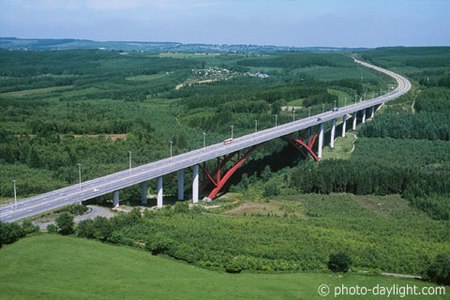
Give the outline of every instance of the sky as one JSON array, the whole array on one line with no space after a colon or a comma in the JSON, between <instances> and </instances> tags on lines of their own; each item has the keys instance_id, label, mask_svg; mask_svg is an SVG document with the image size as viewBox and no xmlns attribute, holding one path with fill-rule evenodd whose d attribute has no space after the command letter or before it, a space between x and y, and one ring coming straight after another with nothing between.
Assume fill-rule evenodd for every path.
<instances>
[{"instance_id":1,"label":"sky","mask_svg":"<svg viewBox=\"0 0 450 300\"><path fill-rule=\"evenodd\" d=\"M0 0L0 37L36 38L64 38L87 39L105 41L166 41L188 43L276 45L283 46L312 47L369 47L392 46L450 46L450 0Z\"/></svg>"}]
</instances>

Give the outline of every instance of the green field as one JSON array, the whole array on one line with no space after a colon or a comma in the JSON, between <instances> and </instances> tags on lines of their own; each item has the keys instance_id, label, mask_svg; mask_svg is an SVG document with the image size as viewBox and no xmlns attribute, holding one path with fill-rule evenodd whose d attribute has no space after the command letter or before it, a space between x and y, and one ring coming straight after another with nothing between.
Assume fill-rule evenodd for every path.
<instances>
[{"instance_id":1,"label":"green field","mask_svg":"<svg viewBox=\"0 0 450 300\"><path fill-rule=\"evenodd\" d=\"M183 263L151 255L147 252L123 247L112 246L93 241L53 235L41 235L22 240L12 245L3 248L0 252L0 294L3 299L320 299L333 298L333 296L323 297L318 296L317 289L322 284L328 284L334 292L334 286L347 285L372 287L378 284L385 286L413 284L424 286L430 285L419 281L404 280L388 278L350 275L335 277L331 274L324 273L300 274L230 274L213 272L193 267ZM414 299L414 297L391 297L389 299ZM347 297L342 296L338 299L356 299L352 296ZM447 299L443 296L436 296L431 299ZM363 299L380 299L368 296Z\"/></svg>"}]
</instances>

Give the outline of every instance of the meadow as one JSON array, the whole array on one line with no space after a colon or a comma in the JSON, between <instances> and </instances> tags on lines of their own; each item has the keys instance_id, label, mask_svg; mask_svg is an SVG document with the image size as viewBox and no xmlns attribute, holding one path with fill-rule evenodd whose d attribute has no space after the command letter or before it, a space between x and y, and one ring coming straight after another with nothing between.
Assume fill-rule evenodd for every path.
<instances>
[{"instance_id":1,"label":"meadow","mask_svg":"<svg viewBox=\"0 0 450 300\"><path fill-rule=\"evenodd\" d=\"M167 299L319 299L327 299L318 295L318 287L322 284L328 284L332 290L339 285L375 287L377 284L389 287L395 284L402 285L432 286L429 284L414 280L405 280L375 276L364 276L349 274L342 276L335 276L329 273L279 274L230 274L210 271L194 267L184 263L152 255L150 253L130 248L113 246L94 241L75 238L44 234L27 238L5 248L0 251L0 293L4 299ZM391 296L390 299L417 299L413 296L401 298ZM340 299L354 299L354 296L341 296ZM434 296L433 299L446 299L445 296ZM380 299L376 297L366 296L367 299ZM331 294L328 298L334 298Z\"/></svg>"}]
</instances>

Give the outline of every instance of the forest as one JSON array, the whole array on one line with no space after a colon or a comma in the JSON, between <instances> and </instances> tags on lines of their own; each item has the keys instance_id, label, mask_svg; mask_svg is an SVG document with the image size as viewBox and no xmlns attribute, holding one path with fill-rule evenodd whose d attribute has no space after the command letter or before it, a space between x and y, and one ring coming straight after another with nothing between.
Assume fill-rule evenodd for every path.
<instances>
[{"instance_id":1,"label":"forest","mask_svg":"<svg viewBox=\"0 0 450 300\"><path fill-rule=\"evenodd\" d=\"M143 214L137 209L109 220L101 218L82 222L72 230L79 237L141 248L156 255L165 255L208 269L231 272L326 271L329 254L342 251L352 256L355 270L361 269L374 274L384 271L419 274L441 253L449 253L450 181L449 102L450 48L382 48L354 53L366 60L404 74L413 81L413 90L405 96L382 106L373 119L352 132L357 138L348 159L325 159L318 163L305 159L286 142L279 140L268 143L258 149L245 166L237 172L226 190L233 196L215 202L227 208L211 209L206 204L189 208L188 202L180 202L155 212L146 210ZM19 199L77 182L79 162L85 180L127 168L130 150L133 167L169 156L169 142L176 154L203 147L203 136L207 144L217 143L230 136L230 127L234 127L234 137L254 132L256 120L259 130L287 122L352 102L367 95L374 96L387 91L393 83L389 78L354 64L348 53L272 53L268 54L240 53L207 56L171 53L146 53L93 50L70 50L66 51L0 51L0 202L9 202L12 198L12 179L17 180ZM138 187L126 189L121 195L123 203L134 205L139 201ZM168 197L176 193L176 175L165 176L165 191ZM239 213L240 205L251 202L265 208L256 213ZM17 230L20 234L7 239L14 240L25 235L24 230ZM186 184L191 175L187 171ZM155 194L151 186L148 194ZM110 204L107 196L104 205Z\"/></svg>"},{"instance_id":2,"label":"forest","mask_svg":"<svg viewBox=\"0 0 450 300\"><path fill-rule=\"evenodd\" d=\"M12 195L11 179L17 180L19 198L43 192L76 182L78 173L77 163L82 163L83 180L125 169L128 161L128 150L133 152L132 163L138 165L169 156L169 141L173 142L174 154L182 153L202 146L205 131L207 144L217 143L228 137L233 124L235 136L253 132L256 119L259 130L274 126L274 116L278 115L278 124L292 121L292 113L282 108L288 105L296 105L296 119L331 108L335 101L341 105L359 95L386 88L391 81L386 77L354 64L347 54L276 53L262 57L254 54L228 54L207 56L92 50L38 51L14 51L0 50L0 180L0 195L5 203ZM330 70L342 70L353 75L346 78L338 77L320 80ZM198 78L197 73L209 74L214 67L229 75ZM248 72L267 72L269 77L261 78L246 76ZM273 152L273 145L259 149L259 157ZM298 61L292 68L283 68L287 60ZM249 65L248 60L258 60L261 69ZM264 70L265 66L276 64L280 67ZM201 80L211 80L207 85ZM168 182L174 179L169 176Z\"/></svg>"}]
</instances>

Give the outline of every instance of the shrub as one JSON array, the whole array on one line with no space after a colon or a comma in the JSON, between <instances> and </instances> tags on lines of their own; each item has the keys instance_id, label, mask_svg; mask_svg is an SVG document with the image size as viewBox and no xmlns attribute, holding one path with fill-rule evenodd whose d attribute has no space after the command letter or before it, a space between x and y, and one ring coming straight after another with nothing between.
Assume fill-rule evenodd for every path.
<instances>
[{"instance_id":1,"label":"shrub","mask_svg":"<svg viewBox=\"0 0 450 300\"><path fill-rule=\"evenodd\" d=\"M63 235L68 235L73 233L74 231L74 226L73 215L67 212L62 212L56 219L56 226L58 227L58 231Z\"/></svg>"},{"instance_id":2,"label":"shrub","mask_svg":"<svg viewBox=\"0 0 450 300\"><path fill-rule=\"evenodd\" d=\"M47 228L47 232L51 234L57 233L58 232L58 228L53 224L48 224L46 230Z\"/></svg>"},{"instance_id":3,"label":"shrub","mask_svg":"<svg viewBox=\"0 0 450 300\"><path fill-rule=\"evenodd\" d=\"M329 260L327 265L329 269L333 272L342 272L344 273L348 271L352 262L351 258L347 253L343 252L337 252L339 253L330 254Z\"/></svg>"},{"instance_id":4,"label":"shrub","mask_svg":"<svg viewBox=\"0 0 450 300\"><path fill-rule=\"evenodd\" d=\"M445 285L450 285L450 256L447 252L442 254L438 254L434 260L428 267L425 271L425 279L438 284Z\"/></svg>"}]
</instances>

